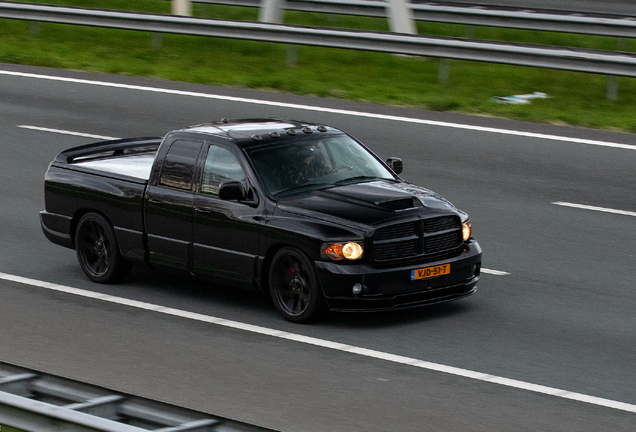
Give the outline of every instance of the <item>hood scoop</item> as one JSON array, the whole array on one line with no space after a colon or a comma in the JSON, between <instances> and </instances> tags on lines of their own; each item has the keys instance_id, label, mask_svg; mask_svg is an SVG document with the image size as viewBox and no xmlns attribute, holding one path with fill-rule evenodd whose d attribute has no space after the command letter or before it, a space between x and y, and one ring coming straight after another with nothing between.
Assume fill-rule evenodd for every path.
<instances>
[{"instance_id":1,"label":"hood scoop","mask_svg":"<svg viewBox=\"0 0 636 432\"><path fill-rule=\"evenodd\" d=\"M411 197L404 197L406 198L392 199L381 201L376 201L375 204L386 210L397 211L413 208L418 206L422 207L422 203L418 200Z\"/></svg>"}]
</instances>

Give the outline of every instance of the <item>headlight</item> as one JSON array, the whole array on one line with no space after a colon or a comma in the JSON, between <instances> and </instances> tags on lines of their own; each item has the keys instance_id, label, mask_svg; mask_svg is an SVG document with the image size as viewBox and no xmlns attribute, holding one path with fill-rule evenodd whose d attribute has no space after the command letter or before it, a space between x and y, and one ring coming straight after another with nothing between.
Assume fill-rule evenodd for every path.
<instances>
[{"instance_id":1,"label":"headlight","mask_svg":"<svg viewBox=\"0 0 636 432\"><path fill-rule=\"evenodd\" d=\"M472 227L470 221L467 221L462 223L462 230L463 240L466 241L471 237Z\"/></svg>"},{"instance_id":2,"label":"headlight","mask_svg":"<svg viewBox=\"0 0 636 432\"><path fill-rule=\"evenodd\" d=\"M329 258L333 260L340 260L345 259L354 260L358 259L362 256L363 252L363 248L358 243L352 242L348 242L344 243L337 243L327 244L323 245L321 249L321 253L325 255Z\"/></svg>"}]
</instances>

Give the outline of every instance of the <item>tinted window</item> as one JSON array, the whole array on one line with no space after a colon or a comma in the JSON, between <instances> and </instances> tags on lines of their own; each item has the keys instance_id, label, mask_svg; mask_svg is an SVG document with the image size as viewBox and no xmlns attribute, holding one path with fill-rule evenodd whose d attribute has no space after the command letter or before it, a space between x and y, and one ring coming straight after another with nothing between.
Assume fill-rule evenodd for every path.
<instances>
[{"instance_id":1,"label":"tinted window","mask_svg":"<svg viewBox=\"0 0 636 432\"><path fill-rule=\"evenodd\" d=\"M247 151L254 166L270 193L275 195L286 191L305 190L311 187L320 188L332 187L348 182L370 181L376 179L396 179L371 153L349 136L342 134L312 134L288 138L280 138L280 142L267 143L260 146L252 146Z\"/></svg>"},{"instance_id":2,"label":"tinted window","mask_svg":"<svg viewBox=\"0 0 636 432\"><path fill-rule=\"evenodd\" d=\"M197 142L184 141L178 140L173 143L166 155L161 173L160 185L172 187L185 190L191 190L195 164L202 144Z\"/></svg>"},{"instance_id":3,"label":"tinted window","mask_svg":"<svg viewBox=\"0 0 636 432\"><path fill-rule=\"evenodd\" d=\"M246 179L245 174L237 158L227 149L213 145L209 149L205 164L202 182L201 192L208 194L217 196L219 191L220 184L231 181L237 181L246 186Z\"/></svg>"}]
</instances>

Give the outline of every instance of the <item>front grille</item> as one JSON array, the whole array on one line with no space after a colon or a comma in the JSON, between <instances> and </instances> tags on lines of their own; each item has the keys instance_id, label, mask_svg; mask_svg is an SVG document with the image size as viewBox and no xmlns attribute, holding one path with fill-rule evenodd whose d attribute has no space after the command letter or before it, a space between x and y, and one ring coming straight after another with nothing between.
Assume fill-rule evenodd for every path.
<instances>
[{"instance_id":1,"label":"front grille","mask_svg":"<svg viewBox=\"0 0 636 432\"><path fill-rule=\"evenodd\" d=\"M457 247L461 242L461 232L451 232L439 235L425 238L425 249L426 253L435 253L440 252Z\"/></svg>"},{"instance_id":2,"label":"front grille","mask_svg":"<svg viewBox=\"0 0 636 432\"><path fill-rule=\"evenodd\" d=\"M408 237L416 234L416 222L406 222L408 223L403 223L385 227L377 229L374 236L374 241L392 240L398 238Z\"/></svg>"},{"instance_id":3,"label":"front grille","mask_svg":"<svg viewBox=\"0 0 636 432\"><path fill-rule=\"evenodd\" d=\"M424 220L414 221L378 228L373 235L373 243L372 259L376 262L383 262L401 259L417 258L429 255L435 255L447 253L458 249L462 244L462 235L460 219L456 216L444 216Z\"/></svg>"},{"instance_id":4,"label":"front grille","mask_svg":"<svg viewBox=\"0 0 636 432\"><path fill-rule=\"evenodd\" d=\"M444 216L446 217L441 217L429 219L424 221L425 227L425 232L429 233L441 231L456 228L460 228L460 224L458 218L454 216Z\"/></svg>"},{"instance_id":5,"label":"front grille","mask_svg":"<svg viewBox=\"0 0 636 432\"><path fill-rule=\"evenodd\" d=\"M376 260L380 261L389 260L397 256L403 257L413 257L417 256L416 249L417 251L417 240L409 240L411 241L386 243L376 246L374 255Z\"/></svg>"}]
</instances>

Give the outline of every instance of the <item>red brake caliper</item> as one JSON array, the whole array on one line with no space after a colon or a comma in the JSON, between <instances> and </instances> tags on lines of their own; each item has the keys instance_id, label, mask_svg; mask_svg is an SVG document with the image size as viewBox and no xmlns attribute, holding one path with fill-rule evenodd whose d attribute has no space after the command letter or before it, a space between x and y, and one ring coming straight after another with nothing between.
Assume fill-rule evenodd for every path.
<instances>
[{"instance_id":1,"label":"red brake caliper","mask_svg":"<svg viewBox=\"0 0 636 432\"><path fill-rule=\"evenodd\" d=\"M290 291L293 291L292 283L294 279L293 276L295 273L295 269L294 267L290 265L288 268L288 273L290 276L288 287Z\"/></svg>"}]
</instances>

